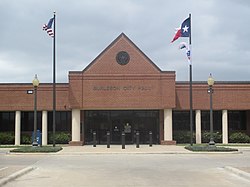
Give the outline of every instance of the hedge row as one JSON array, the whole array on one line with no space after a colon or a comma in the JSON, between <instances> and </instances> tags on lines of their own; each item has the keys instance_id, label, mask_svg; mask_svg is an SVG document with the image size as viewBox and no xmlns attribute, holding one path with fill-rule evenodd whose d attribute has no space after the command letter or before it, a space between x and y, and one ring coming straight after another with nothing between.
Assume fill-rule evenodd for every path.
<instances>
[{"instance_id":1,"label":"hedge row","mask_svg":"<svg viewBox=\"0 0 250 187\"><path fill-rule=\"evenodd\" d=\"M15 141L15 136L13 132L0 132L0 144L5 145L13 145ZM60 132L56 132L55 135L55 143L58 144L68 144L68 143L71 139L71 135L70 133ZM32 143L32 139L31 134L22 134L21 137L21 144L30 144ZM54 134L50 133L48 135L48 143L51 144L53 143L53 135Z\"/></svg>"},{"instance_id":2,"label":"hedge row","mask_svg":"<svg viewBox=\"0 0 250 187\"><path fill-rule=\"evenodd\" d=\"M250 143L250 138L247 134L240 132L236 132L229 135L229 143ZM173 139L177 141L177 143L189 143L190 141L190 132L188 131L175 131L173 137ZM15 136L13 132L0 132L0 144L5 145L11 144L13 145L15 141ZM60 132L56 132L55 137L55 143L58 144L68 144L68 143L71 139L71 135L70 133ZM31 144L32 140L31 135L26 134L22 134L21 137L21 144ZM217 144L222 142L222 134L219 132L215 132L213 134L214 140ZM210 138L210 132L203 132L202 135L202 143L204 143L209 142ZM53 134L49 132L48 137L48 143L51 144L53 143ZM195 134L193 134L193 140L195 140Z\"/></svg>"},{"instance_id":3,"label":"hedge row","mask_svg":"<svg viewBox=\"0 0 250 187\"><path fill-rule=\"evenodd\" d=\"M234 132L229 135L229 143L250 143L250 136L247 135L247 134L240 132ZM177 143L190 143L190 139L191 139L189 131L175 131L173 135L173 139L177 141ZM222 136L221 132L214 132L213 135L214 141L217 143L222 143ZM206 131L202 133L202 143L204 143L209 142L210 138L210 132ZM195 132L193 135L193 140L195 140Z\"/></svg>"},{"instance_id":4,"label":"hedge row","mask_svg":"<svg viewBox=\"0 0 250 187\"><path fill-rule=\"evenodd\" d=\"M14 133L8 132L0 132L0 144L14 144L15 138L15 137Z\"/></svg>"}]
</instances>

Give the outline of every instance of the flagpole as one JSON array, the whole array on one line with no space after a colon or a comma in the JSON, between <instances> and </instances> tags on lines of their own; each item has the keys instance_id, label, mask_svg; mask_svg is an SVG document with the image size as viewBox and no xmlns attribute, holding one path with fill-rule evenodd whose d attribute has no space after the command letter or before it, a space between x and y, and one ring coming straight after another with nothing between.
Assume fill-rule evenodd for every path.
<instances>
[{"instance_id":1,"label":"flagpole","mask_svg":"<svg viewBox=\"0 0 250 187\"><path fill-rule=\"evenodd\" d=\"M190 143L192 147L193 143L193 106L192 91L192 56L190 59L189 69L190 71L190 135L191 133L190 138ZM190 55L192 54L191 47L191 28L190 28L189 40L189 43ZM189 14L190 24L190 26L191 27L191 18L191 14Z\"/></svg>"},{"instance_id":2,"label":"flagpole","mask_svg":"<svg viewBox=\"0 0 250 187\"><path fill-rule=\"evenodd\" d=\"M54 12L54 29L53 46L53 147L55 147L55 137L56 121L56 55L55 51L56 49L55 45L56 37L56 12Z\"/></svg>"}]
</instances>

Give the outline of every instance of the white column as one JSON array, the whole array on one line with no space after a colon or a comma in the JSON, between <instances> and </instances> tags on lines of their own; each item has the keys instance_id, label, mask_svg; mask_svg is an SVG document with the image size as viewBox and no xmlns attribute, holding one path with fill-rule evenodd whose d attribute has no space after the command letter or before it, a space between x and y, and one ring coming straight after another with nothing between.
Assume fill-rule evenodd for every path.
<instances>
[{"instance_id":1,"label":"white column","mask_svg":"<svg viewBox=\"0 0 250 187\"><path fill-rule=\"evenodd\" d=\"M223 110L222 113L222 143L224 144L228 144L228 112L227 110Z\"/></svg>"},{"instance_id":2,"label":"white column","mask_svg":"<svg viewBox=\"0 0 250 187\"><path fill-rule=\"evenodd\" d=\"M42 145L47 145L48 133L48 127L47 123L48 119L47 121L48 112L46 111L42 111Z\"/></svg>"},{"instance_id":3,"label":"white column","mask_svg":"<svg viewBox=\"0 0 250 187\"><path fill-rule=\"evenodd\" d=\"M172 131L172 109L164 109L164 141L171 141L173 140L172 135L173 134Z\"/></svg>"},{"instance_id":4,"label":"white column","mask_svg":"<svg viewBox=\"0 0 250 187\"><path fill-rule=\"evenodd\" d=\"M196 144L201 144L201 110L196 110L196 114L195 116L196 124L195 122L196 126Z\"/></svg>"},{"instance_id":5,"label":"white column","mask_svg":"<svg viewBox=\"0 0 250 187\"><path fill-rule=\"evenodd\" d=\"M21 138L20 140L21 132L21 111L16 111L15 114L15 145L20 145L20 142Z\"/></svg>"},{"instance_id":6,"label":"white column","mask_svg":"<svg viewBox=\"0 0 250 187\"><path fill-rule=\"evenodd\" d=\"M78 109L72 109L72 141L80 141L80 110Z\"/></svg>"}]
</instances>

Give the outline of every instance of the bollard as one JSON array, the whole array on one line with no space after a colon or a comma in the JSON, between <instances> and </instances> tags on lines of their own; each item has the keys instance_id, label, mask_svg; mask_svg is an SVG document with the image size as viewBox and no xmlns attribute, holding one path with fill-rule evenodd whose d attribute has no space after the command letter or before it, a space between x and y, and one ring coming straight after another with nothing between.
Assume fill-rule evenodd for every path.
<instances>
[{"instance_id":1,"label":"bollard","mask_svg":"<svg viewBox=\"0 0 250 187\"><path fill-rule=\"evenodd\" d=\"M122 138L121 136L122 140L122 149L125 149L125 133L126 132L122 131Z\"/></svg>"},{"instance_id":2,"label":"bollard","mask_svg":"<svg viewBox=\"0 0 250 187\"><path fill-rule=\"evenodd\" d=\"M136 148L139 148L139 131L137 131L136 134Z\"/></svg>"},{"instance_id":3,"label":"bollard","mask_svg":"<svg viewBox=\"0 0 250 187\"><path fill-rule=\"evenodd\" d=\"M94 130L93 135L93 147L96 147L96 132Z\"/></svg>"},{"instance_id":4,"label":"bollard","mask_svg":"<svg viewBox=\"0 0 250 187\"><path fill-rule=\"evenodd\" d=\"M107 148L110 148L110 133L111 132L107 131Z\"/></svg>"},{"instance_id":5,"label":"bollard","mask_svg":"<svg viewBox=\"0 0 250 187\"><path fill-rule=\"evenodd\" d=\"M84 145L85 138L84 135L84 124L85 123L81 122L81 126L82 138L82 145Z\"/></svg>"},{"instance_id":6,"label":"bollard","mask_svg":"<svg viewBox=\"0 0 250 187\"><path fill-rule=\"evenodd\" d=\"M152 147L152 131L149 131L149 146Z\"/></svg>"}]
</instances>

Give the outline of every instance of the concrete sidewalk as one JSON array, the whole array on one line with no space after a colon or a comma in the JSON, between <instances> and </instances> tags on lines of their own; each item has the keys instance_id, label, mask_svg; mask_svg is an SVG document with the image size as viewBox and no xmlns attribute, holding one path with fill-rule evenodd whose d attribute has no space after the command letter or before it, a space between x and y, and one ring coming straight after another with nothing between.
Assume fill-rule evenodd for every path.
<instances>
[{"instance_id":1,"label":"concrete sidewalk","mask_svg":"<svg viewBox=\"0 0 250 187\"><path fill-rule=\"evenodd\" d=\"M107 145L98 145L94 148L93 145L85 145L83 146L63 146L63 150L54 154L65 155L73 155L94 154L237 154L242 153L241 151L235 152L193 152L185 149L184 146L168 145L154 145L150 148L149 145L140 145L139 148L136 148L136 145L126 145L124 150L121 145L111 145L110 148L107 148Z\"/></svg>"},{"instance_id":2,"label":"concrete sidewalk","mask_svg":"<svg viewBox=\"0 0 250 187\"><path fill-rule=\"evenodd\" d=\"M120 156L126 156L126 154L169 154L181 156L181 154L187 154L191 156L190 154L196 155L201 154L207 155L208 154L236 154L229 151L229 153L223 152L218 153L214 152L210 153L206 152L192 152L185 149L184 146L168 145L154 145L150 148L149 145L142 145L138 148L136 148L136 145L126 145L126 149L122 149L122 145L113 145L109 148L105 145L97 145L97 147L93 147L92 145L78 146L73 146L63 145L63 150L57 153L44 153L42 154L53 156L49 158L60 158L73 156L75 158L79 155L94 155L98 154L102 155L109 154L112 156L112 154L124 154ZM18 168L18 171L11 174L7 174L0 179L0 186L1 186L35 169L35 165L31 165L25 168ZM236 167L226 166L224 169L248 180L250 180L250 167ZM248 155L250 151L250 147L240 148L240 151L236 153L246 152ZM41 153L31 153L34 155L38 155ZM3 168L2 172L5 172L7 169ZM25 155L24 153L19 155ZM10 155L13 153L9 154Z\"/></svg>"},{"instance_id":3,"label":"concrete sidewalk","mask_svg":"<svg viewBox=\"0 0 250 187\"><path fill-rule=\"evenodd\" d=\"M63 150L57 153L57 154L62 155L70 155L91 154L187 154L192 153L184 148L184 146L177 146L173 145L169 146L164 145L154 145L150 148L149 145L140 145L139 148L136 148L136 145L126 145L124 150L121 145L111 145L110 148L107 148L107 145L98 145L94 148L93 145L86 145L84 146L63 146Z\"/></svg>"}]
</instances>

